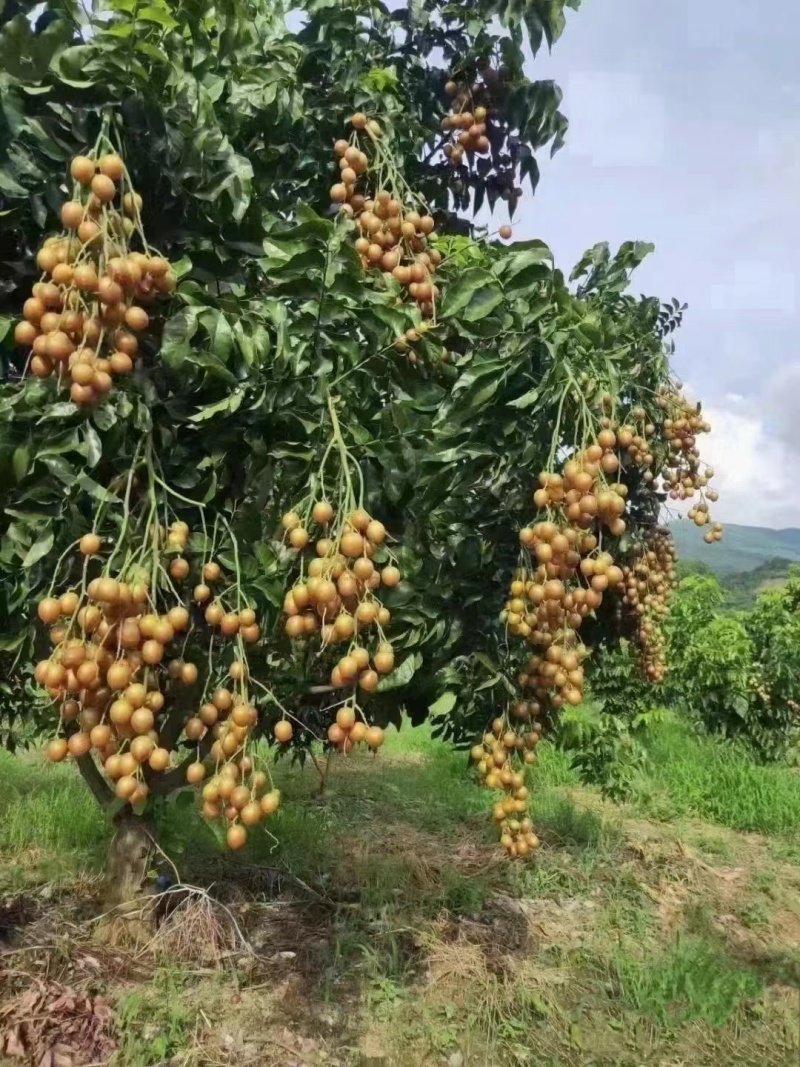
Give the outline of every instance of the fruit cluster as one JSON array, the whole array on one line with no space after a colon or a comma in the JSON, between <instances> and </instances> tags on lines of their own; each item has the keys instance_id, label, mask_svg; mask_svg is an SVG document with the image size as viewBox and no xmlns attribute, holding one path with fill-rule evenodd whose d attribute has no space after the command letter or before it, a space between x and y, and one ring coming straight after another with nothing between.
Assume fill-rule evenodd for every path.
<instances>
[{"instance_id":1,"label":"fruit cluster","mask_svg":"<svg viewBox=\"0 0 800 1067\"><path fill-rule=\"evenodd\" d=\"M662 625L667 614L670 596L677 582L675 566L677 555L671 533L665 527L657 527L649 531L636 553L635 561L623 568L624 580L622 603L625 612L633 624L633 637L639 649L643 675L651 681L661 682L666 674Z\"/></svg>"},{"instance_id":2,"label":"fruit cluster","mask_svg":"<svg viewBox=\"0 0 800 1067\"><path fill-rule=\"evenodd\" d=\"M175 289L175 277L167 260L149 249L141 226L141 197L133 191L122 157L112 150L103 155L77 156L72 161L73 197L62 205L61 214L65 235L47 238L37 255L37 264L43 273L23 307L23 319L15 327L15 342L31 349L29 371L40 379L56 374L60 384L69 384L71 401L84 407L100 401L112 388L114 378L130 373L139 350L138 335L148 330L151 320L144 306ZM130 241L138 237L144 251L131 251Z\"/></svg>"},{"instance_id":3,"label":"fruit cluster","mask_svg":"<svg viewBox=\"0 0 800 1067\"><path fill-rule=\"evenodd\" d=\"M329 742L336 748L345 753L350 752L357 743L365 742L370 749L375 751L383 745L385 739L384 732L380 727L368 725L356 705L346 704L339 707L336 714L335 720L329 727L327 733Z\"/></svg>"},{"instance_id":4,"label":"fruit cluster","mask_svg":"<svg viewBox=\"0 0 800 1067\"><path fill-rule=\"evenodd\" d=\"M709 504L718 501L718 492L707 487L714 474L713 469L707 466L703 469L697 445L697 437L711 430L709 422L703 418L699 404L692 404L677 390L662 389L657 398L658 403L665 413L661 426L663 438L667 445L668 451L662 476L663 490L674 500L688 500L698 495L700 500L688 511L688 517L699 527L710 525L710 513ZM722 525L714 522L704 534L704 540L709 544L722 539Z\"/></svg>"},{"instance_id":5,"label":"fruit cluster","mask_svg":"<svg viewBox=\"0 0 800 1067\"><path fill-rule=\"evenodd\" d=\"M191 579L193 567L185 553L190 531L184 522L175 522L166 528L146 527L140 547L153 554L150 560L114 568L115 550L103 564L101 539L95 532L84 535L79 541L80 580L59 596L47 596L38 603L38 618L48 626L52 652L35 666L34 678L59 709L59 731L46 748L50 761L95 754L117 797L136 806L142 804L161 775L171 771L195 786L206 778L208 760L214 760L218 773L204 791L204 813L208 818L223 816L229 822L228 841L232 848L244 844L244 826L259 821L276 801L262 799L267 782L263 773L254 773L247 746L259 717L248 694L249 676L244 648L261 636L253 609L232 610L222 596L212 598L211 586L223 578L221 566L213 559L198 565L193 593L180 594L176 588ZM232 688L219 684L226 671ZM232 647L231 658L223 651L226 640ZM214 648L218 648L216 666L210 666ZM174 767L179 748L184 759ZM229 780L236 787L226 794Z\"/></svg>"},{"instance_id":6,"label":"fruit cluster","mask_svg":"<svg viewBox=\"0 0 800 1067\"><path fill-rule=\"evenodd\" d=\"M489 113L487 107L480 104L471 109L472 95L469 91L461 90L456 82L448 81L444 89L451 100L451 112L443 118L441 124L442 131L451 134L451 139L443 147L444 154L453 166L458 166L463 162L465 155L471 160L473 154L484 155L489 153L491 146L488 135Z\"/></svg>"},{"instance_id":7,"label":"fruit cluster","mask_svg":"<svg viewBox=\"0 0 800 1067\"><path fill-rule=\"evenodd\" d=\"M444 91L450 102L450 109L441 122L443 137L442 152L457 176L453 187L456 194L468 187L472 171L485 179L490 197L504 199L513 210L523 190L515 185L518 160L517 144L510 137L512 131L504 116L504 104L508 89L508 76L505 67L481 61L473 79L461 73L445 82Z\"/></svg>"},{"instance_id":8,"label":"fruit cluster","mask_svg":"<svg viewBox=\"0 0 800 1067\"><path fill-rule=\"evenodd\" d=\"M419 200L407 192L403 196L403 184L396 172L392 159L382 144L380 125L359 112L350 118L354 131L350 140L340 139L335 142L334 151L340 170L339 181L330 187L331 200L355 220L360 233L355 243L365 268L379 270L395 279L417 305L425 318L435 319L435 303L439 292L432 278L442 259L440 251L428 244L436 223ZM368 136L373 157L372 164L379 174L374 194L369 193L367 186L371 164L369 156L358 145L359 134Z\"/></svg>"},{"instance_id":9,"label":"fruit cluster","mask_svg":"<svg viewBox=\"0 0 800 1067\"><path fill-rule=\"evenodd\" d=\"M471 756L479 776L488 789L505 791L506 797L493 805L493 817L500 831L500 843L511 857L522 857L539 847L539 842L528 814L529 792L525 784L524 767L536 762L535 749L540 739L540 727L535 723L525 728L513 727L507 718L498 717L493 722L490 730L485 733L480 743L472 747ZM530 711L526 708L523 713L518 705L511 711L515 718L530 718Z\"/></svg>"},{"instance_id":10,"label":"fruit cluster","mask_svg":"<svg viewBox=\"0 0 800 1067\"><path fill-rule=\"evenodd\" d=\"M589 652L578 636L584 620L601 606L605 592L622 586L625 574L610 552L600 550L602 532L619 539L627 530L625 515L627 487L622 481L608 481L620 472L620 454L634 446L634 433L619 438L610 419L605 416L594 441L584 448L576 450L563 464L561 471L542 470L532 501L545 517L519 531L522 560L513 577L509 597L499 618L509 631L535 648L517 679L522 689L531 691L531 700L520 701L512 710L513 717L549 720L553 710L582 703L584 691L584 662Z\"/></svg>"},{"instance_id":11,"label":"fruit cluster","mask_svg":"<svg viewBox=\"0 0 800 1067\"><path fill-rule=\"evenodd\" d=\"M361 506L339 515L327 500L316 500L304 518L295 510L283 515L282 524L287 542L301 554L312 541L311 527L317 527L313 537L315 556L306 562L303 557L301 574L286 595L284 602L285 632L293 641L318 637L323 651L340 644L347 647L332 663L329 680L333 688L355 687L368 694L377 690L381 676L391 673L395 660L394 651L384 634L391 621L390 611L377 596L377 589L396 586L402 576L386 544L387 534L384 524L372 518ZM373 748L382 742L382 732L367 732L363 737ZM347 741L335 730L331 741L341 747ZM360 728L350 740L360 740Z\"/></svg>"},{"instance_id":12,"label":"fruit cluster","mask_svg":"<svg viewBox=\"0 0 800 1067\"><path fill-rule=\"evenodd\" d=\"M533 498L536 507L547 512L547 517L519 531L524 560L514 575L501 619L511 632L544 651L529 658L523 677L525 686L532 688L539 704L555 707L580 704L583 694L583 662L587 652L576 636L585 618L599 608L606 590L616 588L623 580L623 573L611 554L599 550L599 535L604 526L613 538L626 533L625 513L627 489L624 483L606 480L619 470L618 437L609 426L599 430L596 441L567 459L560 472L542 471Z\"/></svg>"}]
</instances>

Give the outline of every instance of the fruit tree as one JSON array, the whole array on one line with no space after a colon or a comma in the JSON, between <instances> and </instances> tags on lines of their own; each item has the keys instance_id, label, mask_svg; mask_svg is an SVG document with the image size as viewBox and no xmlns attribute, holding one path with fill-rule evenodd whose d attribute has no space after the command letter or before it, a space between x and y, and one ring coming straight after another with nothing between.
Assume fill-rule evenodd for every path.
<instances>
[{"instance_id":1,"label":"fruit tree","mask_svg":"<svg viewBox=\"0 0 800 1067\"><path fill-rule=\"evenodd\" d=\"M627 293L630 276L650 245L594 246L566 278L541 241L513 241L510 223L523 188L538 183L537 152L558 149L566 130L557 85L528 80L523 51L556 41L576 0L382 3L316 0L291 5L290 18L266 0L103 2L92 16L67 0L33 21L22 11L0 22L0 336L4 366L0 423L3 728L7 737L43 737L50 760L72 759L124 833L112 867L119 874L153 798L194 785L205 815L235 849L280 807L259 736L301 757L314 741L346 754L356 745L379 751L387 724L433 716L438 732L472 749L507 852L522 857L537 846L524 772L562 705L579 703L592 645L622 631L636 643L645 675L658 681L666 670L661 628L674 575L674 550L658 516L664 499L695 497L691 515L710 541L720 537L695 439L709 427L670 373L671 336L684 309Z\"/></svg>"}]
</instances>

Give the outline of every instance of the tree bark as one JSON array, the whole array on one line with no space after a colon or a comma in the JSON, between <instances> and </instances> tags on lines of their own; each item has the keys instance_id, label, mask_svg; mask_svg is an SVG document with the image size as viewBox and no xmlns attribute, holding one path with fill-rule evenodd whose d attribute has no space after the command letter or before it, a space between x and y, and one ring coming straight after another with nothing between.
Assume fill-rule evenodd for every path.
<instances>
[{"instance_id":1,"label":"tree bark","mask_svg":"<svg viewBox=\"0 0 800 1067\"><path fill-rule=\"evenodd\" d=\"M103 896L103 901L107 908L123 908L141 897L146 881L151 856L154 846L151 821L144 816L137 815L126 805L114 819L115 833L109 847Z\"/></svg>"},{"instance_id":2,"label":"tree bark","mask_svg":"<svg viewBox=\"0 0 800 1067\"><path fill-rule=\"evenodd\" d=\"M155 930L156 906L157 900L147 879L154 844L152 823L146 816L136 815L127 804L114 818L115 833L109 846L101 902L103 916L97 927L97 936L105 942L113 944L139 943L150 940Z\"/></svg>"}]
</instances>

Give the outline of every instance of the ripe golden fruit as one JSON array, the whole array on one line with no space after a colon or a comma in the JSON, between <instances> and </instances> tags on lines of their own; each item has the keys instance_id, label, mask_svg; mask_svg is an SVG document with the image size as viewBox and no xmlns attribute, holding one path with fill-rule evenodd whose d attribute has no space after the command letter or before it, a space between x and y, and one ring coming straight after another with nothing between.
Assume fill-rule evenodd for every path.
<instances>
[{"instance_id":1,"label":"ripe golden fruit","mask_svg":"<svg viewBox=\"0 0 800 1067\"><path fill-rule=\"evenodd\" d=\"M393 565L388 565L381 570L381 582L388 587L396 586L401 581L401 574L398 568Z\"/></svg>"},{"instance_id":2,"label":"ripe golden fruit","mask_svg":"<svg viewBox=\"0 0 800 1067\"><path fill-rule=\"evenodd\" d=\"M206 770L204 764L200 761L189 764L186 770L186 778L189 783L194 785L198 784L205 778Z\"/></svg>"},{"instance_id":3,"label":"ripe golden fruit","mask_svg":"<svg viewBox=\"0 0 800 1067\"><path fill-rule=\"evenodd\" d=\"M349 558L355 558L361 555L364 549L364 540L362 536L359 532L352 530L343 534L340 540L340 549L343 554Z\"/></svg>"},{"instance_id":4,"label":"ripe golden fruit","mask_svg":"<svg viewBox=\"0 0 800 1067\"><path fill-rule=\"evenodd\" d=\"M237 824L230 826L227 832L227 841L228 847L232 850L237 850L241 848L245 845L247 838L247 832L244 826Z\"/></svg>"},{"instance_id":5,"label":"ripe golden fruit","mask_svg":"<svg viewBox=\"0 0 800 1067\"><path fill-rule=\"evenodd\" d=\"M391 645L386 644L382 644L373 657L373 665L376 671L380 674L387 674L393 669L394 663L394 653Z\"/></svg>"},{"instance_id":6,"label":"ripe golden fruit","mask_svg":"<svg viewBox=\"0 0 800 1067\"><path fill-rule=\"evenodd\" d=\"M144 662L153 665L159 663L163 657L164 651L163 645L155 639L144 641L141 651L142 658Z\"/></svg>"},{"instance_id":7,"label":"ripe golden fruit","mask_svg":"<svg viewBox=\"0 0 800 1067\"><path fill-rule=\"evenodd\" d=\"M336 716L336 723L342 731L350 732L356 721L356 716L355 709L349 705L345 705L338 709Z\"/></svg>"},{"instance_id":8,"label":"ripe golden fruit","mask_svg":"<svg viewBox=\"0 0 800 1067\"><path fill-rule=\"evenodd\" d=\"M108 203L113 200L116 193L116 187L114 181L105 174L97 174L91 181L91 186L92 192L101 203Z\"/></svg>"},{"instance_id":9,"label":"ripe golden fruit","mask_svg":"<svg viewBox=\"0 0 800 1067\"><path fill-rule=\"evenodd\" d=\"M380 727L374 726L369 726L366 731L365 740L367 744L371 749L376 750L384 744L385 738L384 732Z\"/></svg>"},{"instance_id":10,"label":"ripe golden fruit","mask_svg":"<svg viewBox=\"0 0 800 1067\"><path fill-rule=\"evenodd\" d=\"M140 214L143 202L141 196L137 193L131 193L129 192L123 195L122 203L124 214L130 218L134 218Z\"/></svg>"},{"instance_id":11,"label":"ripe golden fruit","mask_svg":"<svg viewBox=\"0 0 800 1067\"><path fill-rule=\"evenodd\" d=\"M39 602L37 610L40 620L48 624L52 624L60 617L61 611L59 600L52 597L48 597Z\"/></svg>"},{"instance_id":12,"label":"ripe golden fruit","mask_svg":"<svg viewBox=\"0 0 800 1067\"><path fill-rule=\"evenodd\" d=\"M374 692L378 687L380 679L378 673L373 670L365 670L360 676L358 682L359 687L365 692Z\"/></svg>"},{"instance_id":13,"label":"ripe golden fruit","mask_svg":"<svg viewBox=\"0 0 800 1067\"><path fill-rule=\"evenodd\" d=\"M103 155L99 160L98 166L101 173L116 182L122 178L124 171L124 166L123 161L117 153Z\"/></svg>"},{"instance_id":14,"label":"ripe golden fruit","mask_svg":"<svg viewBox=\"0 0 800 1067\"><path fill-rule=\"evenodd\" d=\"M280 801L280 794L278 790L273 790L261 797L260 805L262 813L267 816L273 813L278 809Z\"/></svg>"},{"instance_id":15,"label":"ripe golden fruit","mask_svg":"<svg viewBox=\"0 0 800 1067\"><path fill-rule=\"evenodd\" d=\"M96 172L95 163L88 157L79 155L72 159L70 167L70 172L73 179L84 185L90 184Z\"/></svg>"},{"instance_id":16,"label":"ripe golden fruit","mask_svg":"<svg viewBox=\"0 0 800 1067\"><path fill-rule=\"evenodd\" d=\"M64 760L68 753L68 744L66 739L62 738L55 738L49 742L46 748L46 758L52 762L60 762Z\"/></svg>"},{"instance_id":17,"label":"ripe golden fruit","mask_svg":"<svg viewBox=\"0 0 800 1067\"><path fill-rule=\"evenodd\" d=\"M212 697L212 703L219 711L229 711L233 704L233 697L230 691L226 688L220 688L215 691Z\"/></svg>"},{"instance_id":18,"label":"ripe golden fruit","mask_svg":"<svg viewBox=\"0 0 800 1067\"><path fill-rule=\"evenodd\" d=\"M168 768L170 761L170 753L165 748L157 747L151 753L148 760L149 765L154 771L161 772Z\"/></svg>"},{"instance_id":19,"label":"ripe golden fruit","mask_svg":"<svg viewBox=\"0 0 800 1067\"><path fill-rule=\"evenodd\" d=\"M107 683L111 689L119 690L123 690L129 685L131 674L129 665L124 661L118 661L109 667L106 674L106 679Z\"/></svg>"},{"instance_id":20,"label":"ripe golden fruit","mask_svg":"<svg viewBox=\"0 0 800 1067\"><path fill-rule=\"evenodd\" d=\"M263 819L263 812L258 802L254 801L250 801L241 808L240 815L241 821L247 826L257 825Z\"/></svg>"},{"instance_id":21,"label":"ripe golden fruit","mask_svg":"<svg viewBox=\"0 0 800 1067\"><path fill-rule=\"evenodd\" d=\"M291 740L293 733L293 729L292 725L289 721L284 719L277 722L274 728L274 735L277 741L283 744Z\"/></svg>"},{"instance_id":22,"label":"ripe golden fruit","mask_svg":"<svg viewBox=\"0 0 800 1067\"><path fill-rule=\"evenodd\" d=\"M84 217L84 208L82 204L76 201L67 201L62 205L61 212L61 219L65 228L71 230L77 230Z\"/></svg>"}]
</instances>

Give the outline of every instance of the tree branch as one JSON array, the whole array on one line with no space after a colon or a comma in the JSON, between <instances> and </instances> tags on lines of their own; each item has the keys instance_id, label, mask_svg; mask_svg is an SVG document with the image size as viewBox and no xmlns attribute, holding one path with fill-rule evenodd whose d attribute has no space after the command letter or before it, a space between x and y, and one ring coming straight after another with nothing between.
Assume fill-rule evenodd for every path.
<instances>
[{"instance_id":1,"label":"tree branch","mask_svg":"<svg viewBox=\"0 0 800 1067\"><path fill-rule=\"evenodd\" d=\"M91 754L88 753L77 758L76 763L82 777L97 801L104 811L108 810L115 799L115 794L103 777Z\"/></svg>"},{"instance_id":2,"label":"tree branch","mask_svg":"<svg viewBox=\"0 0 800 1067\"><path fill-rule=\"evenodd\" d=\"M179 764L167 772L150 776L148 783L151 796L164 796L186 785L186 769L191 763L203 760L208 754L214 742L213 734L209 730L199 744L196 752L194 751Z\"/></svg>"},{"instance_id":3,"label":"tree branch","mask_svg":"<svg viewBox=\"0 0 800 1067\"><path fill-rule=\"evenodd\" d=\"M171 751L175 744L186 721L190 716L189 714L190 710L188 706L182 706L182 702L178 699L170 712L164 725L160 732L160 744L166 749Z\"/></svg>"}]
</instances>

